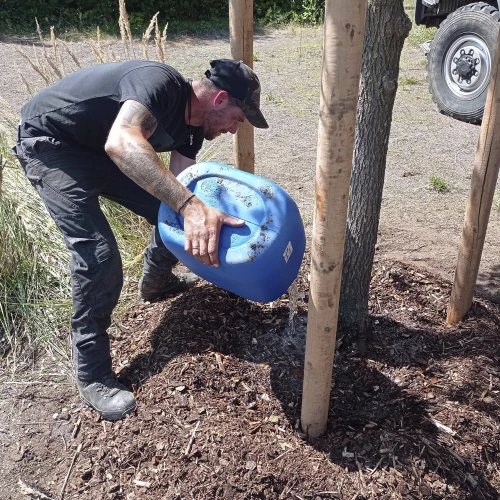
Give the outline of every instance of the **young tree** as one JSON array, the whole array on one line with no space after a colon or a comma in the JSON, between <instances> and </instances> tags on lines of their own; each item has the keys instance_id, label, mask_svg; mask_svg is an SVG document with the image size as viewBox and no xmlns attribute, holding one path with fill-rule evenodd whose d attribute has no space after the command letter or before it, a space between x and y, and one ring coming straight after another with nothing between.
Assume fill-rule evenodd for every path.
<instances>
[{"instance_id":1,"label":"young tree","mask_svg":"<svg viewBox=\"0 0 500 500\"><path fill-rule=\"evenodd\" d=\"M350 179L353 161L356 115L362 58L367 0L325 0L324 44L320 98L316 174L316 199L311 247L311 272L307 337L306 344L301 424L303 431L310 437L317 437L326 431L337 326L340 286Z\"/></svg>"},{"instance_id":2,"label":"young tree","mask_svg":"<svg viewBox=\"0 0 500 500\"><path fill-rule=\"evenodd\" d=\"M389 137L391 128L392 114L398 83L400 57L405 40L411 28L411 22L404 11L403 0L369 0L367 11L359 102L357 111L355 147L350 191L339 314L342 325L359 334L365 333L368 325L368 310L369 288L379 222Z\"/></svg>"}]
</instances>

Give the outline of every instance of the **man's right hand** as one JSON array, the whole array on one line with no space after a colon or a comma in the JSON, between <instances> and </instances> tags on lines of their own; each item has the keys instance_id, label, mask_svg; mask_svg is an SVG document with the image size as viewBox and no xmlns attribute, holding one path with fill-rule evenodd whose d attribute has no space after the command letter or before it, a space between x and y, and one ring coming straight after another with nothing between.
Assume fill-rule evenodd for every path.
<instances>
[{"instance_id":1,"label":"man's right hand","mask_svg":"<svg viewBox=\"0 0 500 500\"><path fill-rule=\"evenodd\" d=\"M221 225L226 224L235 227L240 227L244 225L245 221L225 214L220 211L206 205L197 198L193 196L180 211L180 215L184 218L185 246L186 252L190 254L206 265L219 266L218 250Z\"/></svg>"}]
</instances>

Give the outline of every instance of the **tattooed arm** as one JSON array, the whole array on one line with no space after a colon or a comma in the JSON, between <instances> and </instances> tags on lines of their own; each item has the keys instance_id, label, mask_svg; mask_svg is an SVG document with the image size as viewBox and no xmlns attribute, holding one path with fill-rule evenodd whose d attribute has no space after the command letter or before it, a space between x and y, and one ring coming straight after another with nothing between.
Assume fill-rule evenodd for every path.
<instances>
[{"instance_id":1,"label":"tattooed arm","mask_svg":"<svg viewBox=\"0 0 500 500\"><path fill-rule=\"evenodd\" d=\"M191 198L188 203L184 203L192 194L185 186L181 184L169 170L165 167L148 141L158 125L156 119L145 106L135 101L129 100L124 103L110 131L105 147L106 152L118 167L130 178L145 190L177 211L182 207L180 214L184 217L185 245L186 251L205 264L218 266L218 244L221 225L241 226L245 222L229 216L204 204L196 197Z\"/></svg>"},{"instance_id":2,"label":"tattooed arm","mask_svg":"<svg viewBox=\"0 0 500 500\"><path fill-rule=\"evenodd\" d=\"M156 118L140 103L133 101L125 101L110 131L105 147L106 152L123 172L141 187L177 211L178 209L191 194L188 189L175 180L174 176L166 169L147 139L153 134L157 126Z\"/></svg>"}]
</instances>

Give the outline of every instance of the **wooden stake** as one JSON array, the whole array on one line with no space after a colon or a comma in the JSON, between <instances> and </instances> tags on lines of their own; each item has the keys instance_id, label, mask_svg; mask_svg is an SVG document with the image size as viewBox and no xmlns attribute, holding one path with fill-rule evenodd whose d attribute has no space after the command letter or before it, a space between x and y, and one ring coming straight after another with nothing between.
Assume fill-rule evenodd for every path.
<instances>
[{"instance_id":1,"label":"wooden stake","mask_svg":"<svg viewBox=\"0 0 500 500\"><path fill-rule=\"evenodd\" d=\"M349 190L352 165L356 116L367 4L367 0L325 0L324 44L316 175L316 197L311 254L311 274L308 325L306 345L301 423L302 430L311 437L317 437L326 431L335 346Z\"/></svg>"},{"instance_id":2,"label":"wooden stake","mask_svg":"<svg viewBox=\"0 0 500 500\"><path fill-rule=\"evenodd\" d=\"M471 306L479 268L500 165L500 36L497 42L495 61L493 66L476 154L469 195L454 281L447 316L447 324L453 324L460 322L467 313Z\"/></svg>"},{"instance_id":3,"label":"wooden stake","mask_svg":"<svg viewBox=\"0 0 500 500\"><path fill-rule=\"evenodd\" d=\"M253 68L253 0L230 0L229 6L230 28L230 37L231 57L235 60L242 60L248 67ZM238 131L234 137L234 144L235 164L236 168L252 173L254 173L254 163L255 159L254 148L254 127L247 121L239 126Z\"/></svg>"}]
</instances>

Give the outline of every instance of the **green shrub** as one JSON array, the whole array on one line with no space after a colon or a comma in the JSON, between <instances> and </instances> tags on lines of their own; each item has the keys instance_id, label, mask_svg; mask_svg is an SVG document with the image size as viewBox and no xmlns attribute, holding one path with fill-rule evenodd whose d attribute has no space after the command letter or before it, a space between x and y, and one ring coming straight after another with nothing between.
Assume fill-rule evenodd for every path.
<instances>
[{"instance_id":1,"label":"green shrub","mask_svg":"<svg viewBox=\"0 0 500 500\"><path fill-rule=\"evenodd\" d=\"M412 85L416 85L418 82L418 81L415 77L411 76L409 77L401 77L400 79L400 83L403 87Z\"/></svg>"},{"instance_id":2,"label":"green shrub","mask_svg":"<svg viewBox=\"0 0 500 500\"><path fill-rule=\"evenodd\" d=\"M102 0L98 2L87 0L47 0L43 2L36 0L27 0L23 3L16 0L3 0L0 19L0 30L4 33L12 33L29 30L33 32L34 18L37 17L45 32L50 25L60 32L66 29L85 30L99 25L103 31L117 33L116 16L118 4L117 0ZM127 0L126 5L132 30L136 36L140 36L155 13L160 10L159 22L163 25L168 21L172 31L176 26L211 21L218 26L223 19L223 25L228 26L228 0L198 0L194 10L192 1L183 0L171 1L160 4L152 0ZM278 24L292 22L315 24L322 21L324 8L324 0L256 0L254 4L254 16L257 23Z\"/></svg>"}]
</instances>

